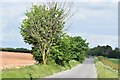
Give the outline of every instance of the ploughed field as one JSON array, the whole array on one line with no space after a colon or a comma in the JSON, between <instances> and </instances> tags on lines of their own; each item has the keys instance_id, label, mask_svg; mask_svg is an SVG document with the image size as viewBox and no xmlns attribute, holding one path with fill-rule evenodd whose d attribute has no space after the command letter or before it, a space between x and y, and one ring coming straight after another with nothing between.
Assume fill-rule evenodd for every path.
<instances>
[{"instance_id":1,"label":"ploughed field","mask_svg":"<svg viewBox=\"0 0 120 80\"><path fill-rule=\"evenodd\" d=\"M22 66L32 65L36 62L35 61L32 56L31 54L27 53L11 52L0 52L0 68L4 69L7 68L18 68Z\"/></svg>"}]
</instances>

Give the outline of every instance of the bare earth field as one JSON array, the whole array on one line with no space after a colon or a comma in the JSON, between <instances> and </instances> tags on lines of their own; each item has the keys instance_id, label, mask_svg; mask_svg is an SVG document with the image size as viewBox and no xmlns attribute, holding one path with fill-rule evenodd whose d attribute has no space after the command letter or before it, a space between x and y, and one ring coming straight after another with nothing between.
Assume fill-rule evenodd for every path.
<instances>
[{"instance_id":1,"label":"bare earth field","mask_svg":"<svg viewBox=\"0 0 120 80\"><path fill-rule=\"evenodd\" d=\"M35 61L32 56L31 54L27 53L11 52L0 52L0 68L4 69L7 68L21 67L22 66L32 65L36 62Z\"/></svg>"}]
</instances>

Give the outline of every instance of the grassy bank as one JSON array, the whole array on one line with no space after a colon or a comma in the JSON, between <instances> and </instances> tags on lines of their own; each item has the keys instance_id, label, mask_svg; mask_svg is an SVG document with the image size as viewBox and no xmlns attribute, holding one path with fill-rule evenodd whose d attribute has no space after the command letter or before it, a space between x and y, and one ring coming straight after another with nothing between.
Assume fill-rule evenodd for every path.
<instances>
[{"instance_id":1,"label":"grassy bank","mask_svg":"<svg viewBox=\"0 0 120 80\"><path fill-rule=\"evenodd\" d=\"M58 65L52 64L46 65L42 65L38 64L40 65L35 65L23 67L18 69L4 70L3 70L2 74L3 72L2 77L3 78L31 78L29 77L35 78L39 78L44 77L49 75L53 75L51 74L56 73L64 70L71 69L68 67L63 67ZM73 67L77 65L78 64L80 63L76 61L70 61L70 66Z\"/></svg>"},{"instance_id":2,"label":"grassy bank","mask_svg":"<svg viewBox=\"0 0 120 80\"><path fill-rule=\"evenodd\" d=\"M111 58L107 58L102 56L98 56L98 58L103 64L112 68L115 70L118 70L118 64L114 62L117 61L117 59L113 61ZM111 60L111 61L110 62L110 60Z\"/></svg>"},{"instance_id":3,"label":"grassy bank","mask_svg":"<svg viewBox=\"0 0 120 80\"><path fill-rule=\"evenodd\" d=\"M118 73L114 72L106 67L100 60L99 62L99 60L96 56L95 59L95 63L97 71L97 77L100 78L118 78Z\"/></svg>"}]
</instances>

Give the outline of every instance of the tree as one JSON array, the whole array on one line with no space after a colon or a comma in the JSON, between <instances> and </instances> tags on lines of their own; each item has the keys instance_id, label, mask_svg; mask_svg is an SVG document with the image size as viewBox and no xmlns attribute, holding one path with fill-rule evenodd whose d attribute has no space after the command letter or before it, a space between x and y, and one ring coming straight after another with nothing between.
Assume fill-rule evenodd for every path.
<instances>
[{"instance_id":1,"label":"tree","mask_svg":"<svg viewBox=\"0 0 120 80\"><path fill-rule=\"evenodd\" d=\"M37 54L42 56L42 63L45 64L47 63L47 59L50 53L50 51L51 47L54 42L54 41L56 38L61 36L62 35L62 31L64 27L66 17L67 17L68 12L64 10L64 4L63 7L59 6L58 3L52 2L54 3L50 3L39 5L33 5L32 9L30 10L32 11L27 11L25 15L26 15L27 18L23 20L22 24L21 25L20 31L22 36L23 37L25 42L28 43L34 47L38 48L39 50L39 54ZM37 60L39 60L38 58Z\"/></svg>"},{"instance_id":2,"label":"tree","mask_svg":"<svg viewBox=\"0 0 120 80\"><path fill-rule=\"evenodd\" d=\"M120 58L120 53L119 48L115 48L108 56L110 58Z\"/></svg>"},{"instance_id":3,"label":"tree","mask_svg":"<svg viewBox=\"0 0 120 80\"><path fill-rule=\"evenodd\" d=\"M55 60L55 63L61 65L61 66L65 66L67 63L69 65L69 61L73 59L72 58L73 54L71 54L71 50L70 41L70 37L67 35L63 35L65 36L62 36L58 42L53 46L52 45L51 56L52 60ZM69 67L70 67L71 66L69 66Z\"/></svg>"},{"instance_id":4,"label":"tree","mask_svg":"<svg viewBox=\"0 0 120 80\"><path fill-rule=\"evenodd\" d=\"M56 63L63 66L68 65L69 65L69 61L72 60L76 60L82 62L83 61L85 56L86 56L86 52L88 49L88 42L87 44L85 39L84 41L80 36L75 37L71 37L67 35L65 35L58 41L60 42L56 43L53 47L52 45L51 56L52 59L50 60L55 60Z\"/></svg>"},{"instance_id":5,"label":"tree","mask_svg":"<svg viewBox=\"0 0 120 80\"><path fill-rule=\"evenodd\" d=\"M98 46L88 50L87 52L89 55L96 56L102 56L110 58L120 58L120 52L119 48L115 48L114 51L111 46L107 45L108 46Z\"/></svg>"},{"instance_id":6,"label":"tree","mask_svg":"<svg viewBox=\"0 0 120 80\"><path fill-rule=\"evenodd\" d=\"M77 37L71 37L71 44L70 42L71 47L71 51L73 58L74 59L81 62L83 61L85 56L86 56L86 53L88 49L88 43L85 42L87 41L83 39L79 36L75 36Z\"/></svg>"}]
</instances>

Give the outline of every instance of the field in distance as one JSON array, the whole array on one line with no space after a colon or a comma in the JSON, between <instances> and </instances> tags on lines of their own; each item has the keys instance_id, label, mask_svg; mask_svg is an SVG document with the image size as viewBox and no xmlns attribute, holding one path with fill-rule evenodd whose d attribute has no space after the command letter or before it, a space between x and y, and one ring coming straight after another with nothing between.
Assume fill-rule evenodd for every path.
<instances>
[{"instance_id":1,"label":"field in distance","mask_svg":"<svg viewBox=\"0 0 120 80\"><path fill-rule=\"evenodd\" d=\"M36 62L35 61L30 53L26 53L12 52L0 52L0 57L1 55L0 60L0 66L2 69L9 68L20 67L21 66L32 65Z\"/></svg>"}]
</instances>

